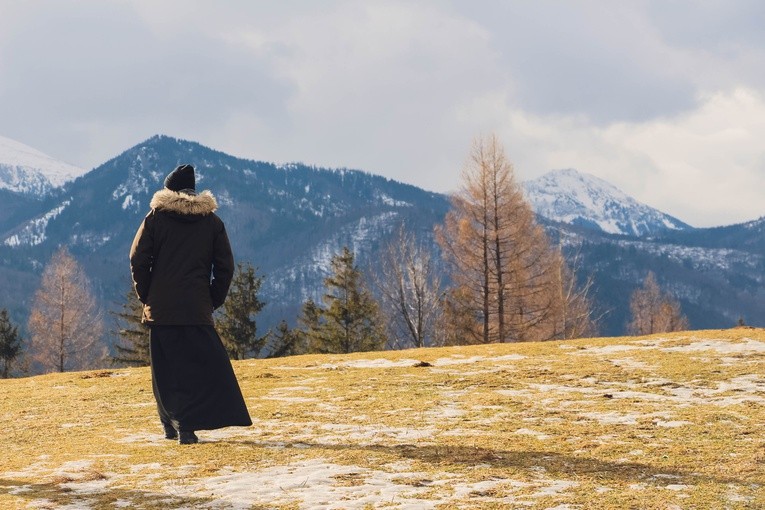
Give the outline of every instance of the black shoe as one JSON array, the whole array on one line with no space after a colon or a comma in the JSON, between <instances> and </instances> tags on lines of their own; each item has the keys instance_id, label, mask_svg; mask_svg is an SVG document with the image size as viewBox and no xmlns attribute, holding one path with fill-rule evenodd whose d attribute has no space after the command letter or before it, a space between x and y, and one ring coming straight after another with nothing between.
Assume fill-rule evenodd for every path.
<instances>
[{"instance_id":1,"label":"black shoe","mask_svg":"<svg viewBox=\"0 0 765 510\"><path fill-rule=\"evenodd\" d=\"M174 440L178 438L178 432L171 425L162 423L164 424L163 425L165 433L165 438L170 440Z\"/></svg>"},{"instance_id":2,"label":"black shoe","mask_svg":"<svg viewBox=\"0 0 765 510\"><path fill-rule=\"evenodd\" d=\"M179 444L194 444L198 443L198 438L193 431L180 431L179 434Z\"/></svg>"}]
</instances>

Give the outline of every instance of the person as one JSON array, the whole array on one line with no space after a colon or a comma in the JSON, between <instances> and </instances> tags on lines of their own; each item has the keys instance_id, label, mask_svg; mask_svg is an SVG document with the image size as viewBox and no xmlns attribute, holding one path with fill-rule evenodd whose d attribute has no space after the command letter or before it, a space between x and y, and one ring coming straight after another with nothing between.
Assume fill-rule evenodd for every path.
<instances>
[{"instance_id":1,"label":"person","mask_svg":"<svg viewBox=\"0 0 765 510\"><path fill-rule=\"evenodd\" d=\"M234 272L234 260L224 223L216 214L217 203L211 191L195 192L195 167L185 164L175 168L165 179L164 188L155 193L150 203L150 211L139 226L130 250L130 266L134 289L143 306L142 321L150 326L150 351L152 384L160 420L168 439L178 439L181 444L198 443L195 431L216 429L231 426L248 426L252 423L228 355L215 329L212 314L225 301Z\"/></svg>"}]
</instances>

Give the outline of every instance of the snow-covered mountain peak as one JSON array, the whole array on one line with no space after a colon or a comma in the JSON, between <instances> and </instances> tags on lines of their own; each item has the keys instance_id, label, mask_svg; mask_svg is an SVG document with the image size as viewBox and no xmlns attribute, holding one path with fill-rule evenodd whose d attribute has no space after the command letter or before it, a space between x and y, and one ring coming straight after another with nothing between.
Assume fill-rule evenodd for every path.
<instances>
[{"instance_id":1,"label":"snow-covered mountain peak","mask_svg":"<svg viewBox=\"0 0 765 510\"><path fill-rule=\"evenodd\" d=\"M640 236L652 235L668 230L683 230L691 227L686 224L670 216L637 201L613 185L597 177L573 169L553 170L536 179L525 182L523 186L526 196L536 213L553 221L599 229L607 233Z\"/></svg>"},{"instance_id":2,"label":"snow-covered mountain peak","mask_svg":"<svg viewBox=\"0 0 765 510\"><path fill-rule=\"evenodd\" d=\"M20 142L0 136L0 188L22 193L44 193L53 188L58 187L84 174L86 170L60 161Z\"/></svg>"}]
</instances>

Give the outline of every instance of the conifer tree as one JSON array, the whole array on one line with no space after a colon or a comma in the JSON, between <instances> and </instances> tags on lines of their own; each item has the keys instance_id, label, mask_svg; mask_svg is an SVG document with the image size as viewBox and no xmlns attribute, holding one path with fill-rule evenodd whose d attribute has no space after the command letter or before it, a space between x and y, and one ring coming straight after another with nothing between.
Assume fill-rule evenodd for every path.
<instances>
[{"instance_id":1,"label":"conifer tree","mask_svg":"<svg viewBox=\"0 0 765 510\"><path fill-rule=\"evenodd\" d=\"M112 314L117 317L120 327L117 333L122 343L115 344L116 354L111 356L112 363L116 365L139 366L150 366L150 327L142 322L143 306L132 287L127 293L121 311Z\"/></svg>"},{"instance_id":2,"label":"conifer tree","mask_svg":"<svg viewBox=\"0 0 765 510\"><path fill-rule=\"evenodd\" d=\"M305 343L305 336L302 331L295 329L290 329L286 321L282 320L277 328L277 330L271 337L271 342L267 357L271 358L297 355L306 353L307 349Z\"/></svg>"},{"instance_id":3,"label":"conifer tree","mask_svg":"<svg viewBox=\"0 0 765 510\"><path fill-rule=\"evenodd\" d=\"M22 340L18 332L18 327L12 324L6 308L0 311L0 361L2 361L2 368L0 368L0 377L7 378L10 376L13 363L20 356L22 349Z\"/></svg>"},{"instance_id":4,"label":"conifer tree","mask_svg":"<svg viewBox=\"0 0 765 510\"><path fill-rule=\"evenodd\" d=\"M40 286L35 295L28 326L30 334L30 356L40 370L47 371L56 371L60 372L98 367L106 357L106 348L101 341L104 326L100 309L92 293L89 280L83 269L69 253L66 247L61 247L54 254L44 269Z\"/></svg>"},{"instance_id":5,"label":"conifer tree","mask_svg":"<svg viewBox=\"0 0 765 510\"><path fill-rule=\"evenodd\" d=\"M266 303L260 300L258 295L264 278L256 275L256 270L248 263L239 263L234 274L227 298L216 320L216 327L223 343L232 359L244 359L249 356L259 356L268 338L268 334L258 337L257 332L257 323L256 316L262 310Z\"/></svg>"},{"instance_id":6,"label":"conifer tree","mask_svg":"<svg viewBox=\"0 0 765 510\"><path fill-rule=\"evenodd\" d=\"M304 305L301 322L304 326L310 352L327 353L346 353L381 349L385 344L385 337L377 305L370 292L363 287L361 273L354 263L354 254L345 246L342 252L331 259L332 274L323 281L327 292L323 295L323 307L309 299Z\"/></svg>"}]
</instances>

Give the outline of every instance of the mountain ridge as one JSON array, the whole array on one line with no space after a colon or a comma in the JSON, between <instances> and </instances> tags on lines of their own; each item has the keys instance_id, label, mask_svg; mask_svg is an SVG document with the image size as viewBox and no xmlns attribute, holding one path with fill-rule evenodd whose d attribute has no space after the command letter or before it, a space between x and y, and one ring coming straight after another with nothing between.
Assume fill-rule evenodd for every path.
<instances>
[{"instance_id":1,"label":"mountain ridge","mask_svg":"<svg viewBox=\"0 0 765 510\"><path fill-rule=\"evenodd\" d=\"M322 168L296 163L281 165L235 157L197 143L163 135L154 135L40 199L9 200L0 217L0 281L10 292L0 296L0 304L24 322L41 270L56 247L65 243L91 274L104 305L114 310L130 287L126 256L135 231L146 212L153 192L161 188L165 175L181 162L197 166L197 189L211 189L220 202L219 214L226 223L237 260L251 262L265 278L262 290L267 305L259 319L259 328L268 329L284 319L293 325L306 298L320 299L331 256L347 245L357 254L357 263L366 272L375 271L376 251L387 243L402 222L439 258L439 249L433 238L433 227L440 223L451 205L447 196L359 170ZM709 229L657 229L647 236L605 232L594 222L565 223L537 215L554 243L559 243L571 260L578 256L580 263L575 269L581 281L592 276L595 305L605 314L601 333L616 336L623 333L629 312L629 296L651 270L655 272L661 285L679 298L693 328L710 329L731 326L741 317L749 324L762 324L765 317L765 260L765 220Z\"/></svg>"}]
</instances>

